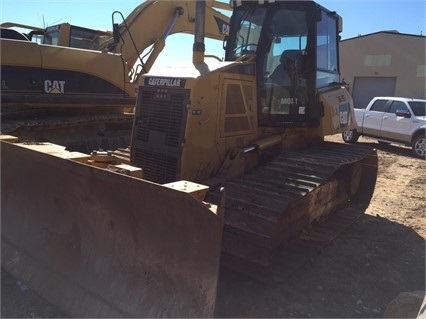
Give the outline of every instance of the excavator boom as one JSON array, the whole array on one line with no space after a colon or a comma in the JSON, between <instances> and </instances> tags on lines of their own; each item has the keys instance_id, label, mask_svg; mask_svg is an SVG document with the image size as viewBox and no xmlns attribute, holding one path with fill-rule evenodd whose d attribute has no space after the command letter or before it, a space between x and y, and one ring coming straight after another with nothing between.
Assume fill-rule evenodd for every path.
<instances>
[{"instance_id":1,"label":"excavator boom","mask_svg":"<svg viewBox=\"0 0 426 319\"><path fill-rule=\"evenodd\" d=\"M175 0L169 1L147 0L133 10L125 20L124 22L117 26L120 39L120 44L114 44L114 46L123 56L126 62L129 66L133 66L138 60L141 53L150 46L154 44L154 50L149 57L149 61L144 66L142 73L147 73L152 65L152 60L155 60L163 47L165 39L171 34L180 33L195 34L195 14L197 1L180 1ZM212 39L222 40L229 30L229 17L214 8L231 10L230 7L216 1L206 1L205 22L205 36ZM168 26L165 28L159 28L159 25ZM169 16L174 16L174 19L170 20ZM155 50L155 46L159 46L160 49ZM105 42L104 46L109 44Z\"/></svg>"}]
</instances>

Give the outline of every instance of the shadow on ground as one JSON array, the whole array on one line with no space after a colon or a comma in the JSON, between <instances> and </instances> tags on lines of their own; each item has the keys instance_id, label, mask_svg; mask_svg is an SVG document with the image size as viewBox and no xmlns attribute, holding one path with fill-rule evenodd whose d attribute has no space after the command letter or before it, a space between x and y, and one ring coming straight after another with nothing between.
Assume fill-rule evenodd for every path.
<instances>
[{"instance_id":1,"label":"shadow on ground","mask_svg":"<svg viewBox=\"0 0 426 319\"><path fill-rule=\"evenodd\" d=\"M411 147L409 147L401 145L392 144L380 143L376 141L369 139L365 139L366 142L358 142L359 144L366 145L381 151L409 158L417 158L413 153Z\"/></svg>"},{"instance_id":2,"label":"shadow on ground","mask_svg":"<svg viewBox=\"0 0 426 319\"><path fill-rule=\"evenodd\" d=\"M222 266L219 282L215 317L253 318L278 317L284 318L293 317L306 318L357 317L382 318L387 305L401 292L425 291L425 240L411 229L379 216L361 215L347 230L343 232L307 263L290 276L284 266L282 270L286 277L283 282L266 283L235 272ZM1 317L22 317L56 318L65 316L31 290L17 284L16 280L2 269Z\"/></svg>"},{"instance_id":3,"label":"shadow on ground","mask_svg":"<svg viewBox=\"0 0 426 319\"><path fill-rule=\"evenodd\" d=\"M425 291L425 240L411 229L380 216L362 215L355 223L327 246L313 259L302 267L284 282L267 284L244 276L225 268L221 269L216 310L216 317L317 317L341 317L359 317L382 318L387 305L401 292Z\"/></svg>"}]
</instances>

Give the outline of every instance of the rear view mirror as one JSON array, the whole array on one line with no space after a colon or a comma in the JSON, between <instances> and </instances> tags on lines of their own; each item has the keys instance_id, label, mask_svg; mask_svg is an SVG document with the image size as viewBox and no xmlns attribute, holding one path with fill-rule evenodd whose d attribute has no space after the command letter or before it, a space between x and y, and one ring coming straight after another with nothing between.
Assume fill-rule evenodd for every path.
<instances>
[{"instance_id":1,"label":"rear view mirror","mask_svg":"<svg viewBox=\"0 0 426 319\"><path fill-rule=\"evenodd\" d=\"M411 113L407 110L396 110L396 115L402 117L406 118L410 118L411 117Z\"/></svg>"},{"instance_id":2,"label":"rear view mirror","mask_svg":"<svg viewBox=\"0 0 426 319\"><path fill-rule=\"evenodd\" d=\"M119 29L119 25L116 23L114 23L113 26L113 32L114 44L119 44L120 42L121 37Z\"/></svg>"}]
</instances>

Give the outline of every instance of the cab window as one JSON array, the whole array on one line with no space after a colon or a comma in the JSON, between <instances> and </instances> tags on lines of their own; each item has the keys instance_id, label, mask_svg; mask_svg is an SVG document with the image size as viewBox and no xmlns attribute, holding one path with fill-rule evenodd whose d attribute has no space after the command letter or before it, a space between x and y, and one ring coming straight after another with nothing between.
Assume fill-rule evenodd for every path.
<instances>
[{"instance_id":1,"label":"cab window","mask_svg":"<svg viewBox=\"0 0 426 319\"><path fill-rule=\"evenodd\" d=\"M85 49L94 50L98 49L99 44L108 36L105 32L73 26L71 27L70 42L70 46L72 47Z\"/></svg>"},{"instance_id":2,"label":"cab window","mask_svg":"<svg viewBox=\"0 0 426 319\"><path fill-rule=\"evenodd\" d=\"M415 116L425 116L426 112L426 102L418 101L411 101L407 103L410 105L410 106Z\"/></svg>"},{"instance_id":3,"label":"cab window","mask_svg":"<svg viewBox=\"0 0 426 319\"><path fill-rule=\"evenodd\" d=\"M42 43L44 44L53 45L58 45L59 41L59 29L56 29L52 30L47 30L47 31L43 37Z\"/></svg>"},{"instance_id":4,"label":"cab window","mask_svg":"<svg viewBox=\"0 0 426 319\"><path fill-rule=\"evenodd\" d=\"M262 31L264 21L265 11L264 9L253 11L251 15L243 11L235 14L239 14L243 15L239 25L237 26L235 38L235 46L233 50L233 55L232 60L236 59L246 54L256 53L257 47L259 43L260 35Z\"/></svg>"},{"instance_id":5,"label":"cab window","mask_svg":"<svg viewBox=\"0 0 426 319\"><path fill-rule=\"evenodd\" d=\"M370 109L370 111L384 112L385 111L386 103L387 105L387 100L376 100L373 104Z\"/></svg>"},{"instance_id":6,"label":"cab window","mask_svg":"<svg viewBox=\"0 0 426 319\"><path fill-rule=\"evenodd\" d=\"M407 107L404 102L398 101L393 101L387 113L391 113L396 114L396 111L409 111Z\"/></svg>"},{"instance_id":7,"label":"cab window","mask_svg":"<svg viewBox=\"0 0 426 319\"><path fill-rule=\"evenodd\" d=\"M338 54L337 50L338 46L336 30L336 19L325 12L322 12L322 18L317 24L317 87L323 87L335 82L339 82L340 80L338 65Z\"/></svg>"}]
</instances>

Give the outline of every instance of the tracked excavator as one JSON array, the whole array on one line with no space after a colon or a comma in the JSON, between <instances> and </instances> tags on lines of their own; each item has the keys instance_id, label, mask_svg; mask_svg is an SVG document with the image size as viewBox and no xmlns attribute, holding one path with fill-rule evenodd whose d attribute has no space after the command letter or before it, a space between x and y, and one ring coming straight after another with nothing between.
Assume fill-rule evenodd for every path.
<instances>
[{"instance_id":1,"label":"tracked excavator","mask_svg":"<svg viewBox=\"0 0 426 319\"><path fill-rule=\"evenodd\" d=\"M101 148L129 147L138 77L142 74L148 72L164 47L166 39L169 35L177 33L194 33L195 1L162 1L150 0L144 2L133 10L125 20L120 11L112 13L113 31L99 31L63 23L43 29L14 23L3 23L1 30L1 67L2 71L1 100L1 129L3 134L12 134L26 141L49 141L65 145L71 150L89 152L94 149ZM205 30L207 37L221 41L228 29L229 18L216 9L224 6L210 0L207 5ZM30 31L21 34L14 29L19 27ZM117 18L123 18L123 23L116 23Z\"/></svg>"},{"instance_id":2,"label":"tracked excavator","mask_svg":"<svg viewBox=\"0 0 426 319\"><path fill-rule=\"evenodd\" d=\"M376 151L369 147L328 142L323 138L349 129L355 125L352 99L341 82L339 71L339 33L342 28L342 18L313 1L230 1L233 10L225 48L225 61L205 60L204 34L206 2L196 1L193 63L148 72L140 76L130 148L127 158L121 153L100 151L87 154L66 151L63 147L48 143L29 144L17 143L10 137L2 137L2 266L71 316L208 317L213 316L220 263L239 271L261 267L267 272L277 252L305 230L349 205L367 206L374 191L378 163Z\"/></svg>"}]
</instances>

